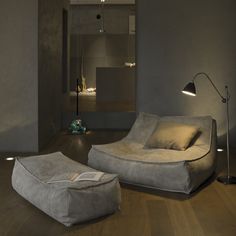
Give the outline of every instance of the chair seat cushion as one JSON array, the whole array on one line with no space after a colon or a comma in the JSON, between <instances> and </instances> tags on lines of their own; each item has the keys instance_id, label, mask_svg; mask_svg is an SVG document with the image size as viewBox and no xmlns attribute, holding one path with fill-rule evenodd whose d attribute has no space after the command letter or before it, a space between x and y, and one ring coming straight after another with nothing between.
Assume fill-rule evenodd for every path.
<instances>
[{"instance_id":1,"label":"chair seat cushion","mask_svg":"<svg viewBox=\"0 0 236 236\"><path fill-rule=\"evenodd\" d=\"M23 158L16 158L12 176L12 187L23 197L40 209L58 221L67 226L80 222L93 219L107 214L111 214L119 208L120 200L120 186L116 175L105 173L99 181L80 181L70 182L66 181L50 182L51 179L64 173L82 173L95 170L72 160L68 158L59 152L50 154Z\"/></svg>"}]
</instances>

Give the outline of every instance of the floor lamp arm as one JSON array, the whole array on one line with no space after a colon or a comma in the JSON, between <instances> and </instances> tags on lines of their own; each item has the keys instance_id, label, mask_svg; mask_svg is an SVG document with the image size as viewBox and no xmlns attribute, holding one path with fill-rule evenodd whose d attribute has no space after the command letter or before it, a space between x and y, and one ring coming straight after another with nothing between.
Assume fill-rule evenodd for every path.
<instances>
[{"instance_id":1,"label":"floor lamp arm","mask_svg":"<svg viewBox=\"0 0 236 236\"><path fill-rule=\"evenodd\" d=\"M201 75L204 75L208 80L211 84L217 93L220 97L223 103L227 103L226 102L228 98L228 95L226 99L220 92L209 76L209 75L204 72L200 72L194 75L196 76L193 77L193 81L194 83L195 79Z\"/></svg>"}]
</instances>

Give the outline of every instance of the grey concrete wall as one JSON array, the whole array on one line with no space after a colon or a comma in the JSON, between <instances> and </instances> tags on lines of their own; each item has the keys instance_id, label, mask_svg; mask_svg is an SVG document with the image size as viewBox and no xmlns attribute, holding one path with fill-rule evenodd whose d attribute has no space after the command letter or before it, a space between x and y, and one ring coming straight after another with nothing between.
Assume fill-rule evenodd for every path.
<instances>
[{"instance_id":1,"label":"grey concrete wall","mask_svg":"<svg viewBox=\"0 0 236 236\"><path fill-rule=\"evenodd\" d=\"M102 15L100 5L71 5L71 34L77 34L90 35L99 34L99 30L101 25L101 19L99 20L96 18L97 14ZM129 15L135 15L135 5L109 5L105 4L103 12L104 18L104 26L106 33L111 34L127 34L129 27Z\"/></svg>"},{"instance_id":2,"label":"grey concrete wall","mask_svg":"<svg viewBox=\"0 0 236 236\"><path fill-rule=\"evenodd\" d=\"M62 114L62 45L62 24L63 8L69 8L68 1L60 0L39 0L39 99L39 146L40 148L46 145L51 139L61 128L62 120L61 122Z\"/></svg>"},{"instance_id":3,"label":"grey concrete wall","mask_svg":"<svg viewBox=\"0 0 236 236\"><path fill-rule=\"evenodd\" d=\"M38 54L37 56L38 48L37 36L38 28L38 9L37 0L24 0L20 1L14 0L0 0L0 56L0 107L0 151L33 152L38 151L38 106L37 102L38 98Z\"/></svg>"},{"instance_id":4,"label":"grey concrete wall","mask_svg":"<svg viewBox=\"0 0 236 236\"><path fill-rule=\"evenodd\" d=\"M96 101L99 102L130 102L135 103L135 69L133 68L124 67L118 68L119 67L114 68L110 67L112 68L97 68L96 91Z\"/></svg>"},{"instance_id":5,"label":"grey concrete wall","mask_svg":"<svg viewBox=\"0 0 236 236\"><path fill-rule=\"evenodd\" d=\"M84 75L88 87L96 87L96 67L117 67L124 66L125 61L134 62L135 60L135 35L128 35L129 29L129 15L135 15L135 7L131 5L123 6L125 5L108 6L106 5L104 9L104 18L105 20L104 25L106 32L105 34L99 33L101 20L96 19L96 14L101 14L100 7L95 5L96 6L73 6L71 9L71 90L75 90L76 86L76 78L80 77L81 61L82 54L84 61Z\"/></svg>"},{"instance_id":6,"label":"grey concrete wall","mask_svg":"<svg viewBox=\"0 0 236 236\"><path fill-rule=\"evenodd\" d=\"M203 71L209 74L219 89L223 92L225 83L229 86L231 95L230 112L231 145L236 146L236 108L235 104L236 96L236 69L235 65L236 57L236 14L235 12L236 2L233 0L218 1L214 0L204 0L197 1L181 0L177 1L167 0L152 0L146 1L138 0L137 3L137 72L138 81L137 96L137 109L140 111L152 112L162 115L211 115L217 120L218 126L219 142L223 145L225 137L225 108L217 95L207 80L200 78L196 82L198 97L183 96L180 92L186 83L192 78L195 73Z\"/></svg>"}]
</instances>

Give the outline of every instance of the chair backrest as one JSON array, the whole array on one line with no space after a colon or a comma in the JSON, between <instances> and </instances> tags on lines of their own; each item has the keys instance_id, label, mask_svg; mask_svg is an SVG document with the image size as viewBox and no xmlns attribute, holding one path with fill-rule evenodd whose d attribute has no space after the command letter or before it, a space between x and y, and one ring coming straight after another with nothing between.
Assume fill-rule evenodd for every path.
<instances>
[{"instance_id":1,"label":"chair backrest","mask_svg":"<svg viewBox=\"0 0 236 236\"><path fill-rule=\"evenodd\" d=\"M138 116L128 135L127 135L125 139L128 140L142 144L145 144L147 140L153 132L160 121L168 121L187 124L190 124L198 126L200 130L198 137L194 143L194 145L206 145L210 147L211 143L211 139L212 135L217 135L212 133L213 131L213 122L215 122L212 118L211 116L194 116L196 117L188 116L168 116L160 117L157 115L146 113L141 112ZM214 131L215 133L215 128Z\"/></svg>"},{"instance_id":2,"label":"chair backrest","mask_svg":"<svg viewBox=\"0 0 236 236\"><path fill-rule=\"evenodd\" d=\"M208 145L210 148L211 142L211 138L213 134L213 122L215 122L211 116L164 116L166 117L161 117L160 121L168 121L185 124L194 125L198 127L199 127L199 134L193 145L198 145L196 146L203 145Z\"/></svg>"},{"instance_id":3,"label":"chair backrest","mask_svg":"<svg viewBox=\"0 0 236 236\"><path fill-rule=\"evenodd\" d=\"M141 144L145 144L147 140L150 136L154 130L157 125L157 124L160 119L161 118L157 115L146 113L140 112L137 118L130 131L126 137L127 140L133 141Z\"/></svg>"}]
</instances>

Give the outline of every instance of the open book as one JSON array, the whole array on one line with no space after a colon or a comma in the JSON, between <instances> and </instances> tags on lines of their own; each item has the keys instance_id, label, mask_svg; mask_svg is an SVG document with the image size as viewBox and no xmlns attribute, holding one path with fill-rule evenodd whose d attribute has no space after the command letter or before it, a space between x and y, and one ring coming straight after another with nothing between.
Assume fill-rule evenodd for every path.
<instances>
[{"instance_id":1,"label":"open book","mask_svg":"<svg viewBox=\"0 0 236 236\"><path fill-rule=\"evenodd\" d=\"M70 173L65 173L58 175L56 175L51 178L47 181L47 183L64 182L68 182L85 181L99 181L104 174L104 172L84 172L80 174L78 173L68 172Z\"/></svg>"}]
</instances>

